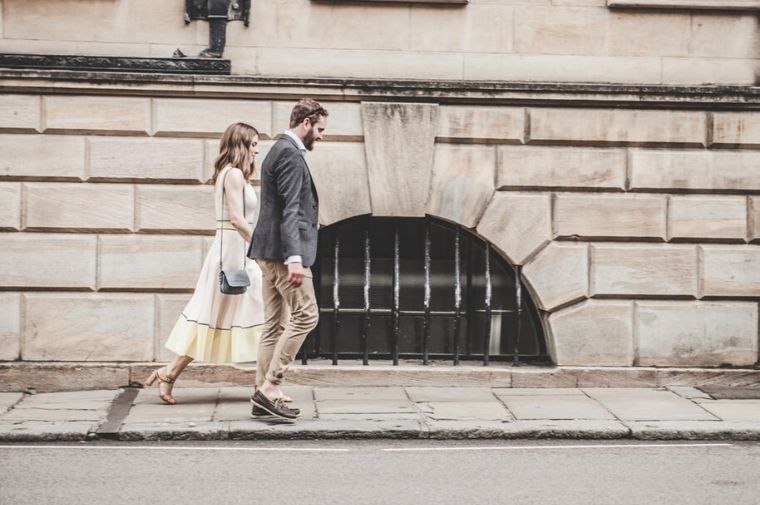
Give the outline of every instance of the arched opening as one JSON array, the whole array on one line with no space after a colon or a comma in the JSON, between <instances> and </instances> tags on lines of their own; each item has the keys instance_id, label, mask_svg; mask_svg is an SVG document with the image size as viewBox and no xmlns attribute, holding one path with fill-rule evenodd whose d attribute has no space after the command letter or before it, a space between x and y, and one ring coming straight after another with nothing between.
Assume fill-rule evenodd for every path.
<instances>
[{"instance_id":1,"label":"arched opening","mask_svg":"<svg viewBox=\"0 0 760 505\"><path fill-rule=\"evenodd\" d=\"M321 230L317 261L313 268L314 278L321 315L319 326L309 336L302 349L301 358L305 364L309 358L329 358L336 364L341 359L360 359L366 364L373 359L392 360L395 365L402 359L420 360L427 365L431 360L478 361L487 364L492 360L539 363L549 363L543 330L536 308L515 270L487 243L466 229L435 218L387 218L363 216L339 222Z\"/></svg>"}]
</instances>

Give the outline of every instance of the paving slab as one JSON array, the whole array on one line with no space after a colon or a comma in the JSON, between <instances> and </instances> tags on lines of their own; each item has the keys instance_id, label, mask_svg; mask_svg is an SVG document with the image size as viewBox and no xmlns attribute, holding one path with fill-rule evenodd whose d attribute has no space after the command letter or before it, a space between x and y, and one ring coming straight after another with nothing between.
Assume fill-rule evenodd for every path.
<instances>
[{"instance_id":1,"label":"paving slab","mask_svg":"<svg viewBox=\"0 0 760 505\"><path fill-rule=\"evenodd\" d=\"M736 421L634 421L625 423L631 431L631 436L636 439L647 440L760 440L760 423L756 422Z\"/></svg>"},{"instance_id":2,"label":"paving slab","mask_svg":"<svg viewBox=\"0 0 760 505\"><path fill-rule=\"evenodd\" d=\"M684 420L702 421L717 420L717 418L696 404L677 395L667 390L646 389L608 388L584 388L584 392L599 402L619 419L630 421L661 420Z\"/></svg>"},{"instance_id":3,"label":"paving slab","mask_svg":"<svg viewBox=\"0 0 760 505\"><path fill-rule=\"evenodd\" d=\"M7 411L16 404L23 398L24 394L22 393L0 393L0 416Z\"/></svg>"},{"instance_id":4,"label":"paving slab","mask_svg":"<svg viewBox=\"0 0 760 505\"><path fill-rule=\"evenodd\" d=\"M175 387L172 393L178 405L201 404L208 404L206 403L216 404L219 398L219 388L214 387L196 388L189 388ZM133 403L136 405L148 404L159 405L167 405L160 399L157 386L140 390Z\"/></svg>"},{"instance_id":5,"label":"paving slab","mask_svg":"<svg viewBox=\"0 0 760 505\"><path fill-rule=\"evenodd\" d=\"M669 386L666 388L681 397L687 399L691 400L698 399L711 399L710 395L694 387L686 386Z\"/></svg>"},{"instance_id":6,"label":"paving slab","mask_svg":"<svg viewBox=\"0 0 760 505\"><path fill-rule=\"evenodd\" d=\"M410 399L415 402L457 402L461 401L468 402L475 402L482 401L489 402L494 401L494 394L490 388L483 388L465 387L461 388L439 387L406 387L405 389Z\"/></svg>"},{"instance_id":7,"label":"paving slab","mask_svg":"<svg viewBox=\"0 0 760 505\"><path fill-rule=\"evenodd\" d=\"M575 419L588 420L616 420L615 416L596 401L584 395L539 395L535 396L520 395L516 396L505 396L501 399L517 420L571 420Z\"/></svg>"},{"instance_id":8,"label":"paving slab","mask_svg":"<svg viewBox=\"0 0 760 505\"><path fill-rule=\"evenodd\" d=\"M401 419L408 420L422 420L423 418L422 413L363 413L359 414L343 413L338 413L334 414L321 414L317 417L321 420L332 421L332 420L359 421L363 420L369 422L391 420Z\"/></svg>"},{"instance_id":9,"label":"paving slab","mask_svg":"<svg viewBox=\"0 0 760 505\"><path fill-rule=\"evenodd\" d=\"M498 397L507 396L585 396L585 393L581 389L575 388L495 388L491 391Z\"/></svg>"},{"instance_id":10,"label":"paving slab","mask_svg":"<svg viewBox=\"0 0 760 505\"><path fill-rule=\"evenodd\" d=\"M350 400L357 401L370 400L374 401L379 400L408 400L407 394L402 387L316 387L314 390L314 396L317 401L332 400Z\"/></svg>"},{"instance_id":11,"label":"paving slab","mask_svg":"<svg viewBox=\"0 0 760 505\"><path fill-rule=\"evenodd\" d=\"M188 422L210 422L213 416L215 405L214 403L195 404L159 405L148 404L134 405L124 420L124 424L145 423L155 423Z\"/></svg>"},{"instance_id":12,"label":"paving slab","mask_svg":"<svg viewBox=\"0 0 760 505\"><path fill-rule=\"evenodd\" d=\"M95 430L97 423L87 422L50 422L30 421L14 423L15 422L0 421L0 441L8 442L15 441L33 441L37 442L46 441L77 441L89 439L91 432Z\"/></svg>"},{"instance_id":13,"label":"paving slab","mask_svg":"<svg viewBox=\"0 0 760 505\"><path fill-rule=\"evenodd\" d=\"M107 412L107 405L102 410L90 410L44 409L28 408L24 409L20 408L15 408L0 417L1 421L26 421L53 422L65 422L88 421L93 422L105 419Z\"/></svg>"},{"instance_id":14,"label":"paving slab","mask_svg":"<svg viewBox=\"0 0 760 505\"><path fill-rule=\"evenodd\" d=\"M490 402L432 402L418 403L417 406L425 416L435 420L510 420L511 416L507 410L501 403L494 399Z\"/></svg>"},{"instance_id":15,"label":"paving slab","mask_svg":"<svg viewBox=\"0 0 760 505\"><path fill-rule=\"evenodd\" d=\"M413 413L417 412L413 404L407 399L403 400L331 400L317 401L316 404L318 415L327 414L350 413L360 414L387 413Z\"/></svg>"},{"instance_id":16,"label":"paving slab","mask_svg":"<svg viewBox=\"0 0 760 505\"><path fill-rule=\"evenodd\" d=\"M109 390L105 391L77 392L43 393L31 395L24 395L23 399L15 408L34 408L86 410L89 409L100 409L109 404L119 392L119 390Z\"/></svg>"},{"instance_id":17,"label":"paving slab","mask_svg":"<svg viewBox=\"0 0 760 505\"><path fill-rule=\"evenodd\" d=\"M725 421L751 421L760 422L760 400L695 400L700 406L719 418Z\"/></svg>"}]
</instances>

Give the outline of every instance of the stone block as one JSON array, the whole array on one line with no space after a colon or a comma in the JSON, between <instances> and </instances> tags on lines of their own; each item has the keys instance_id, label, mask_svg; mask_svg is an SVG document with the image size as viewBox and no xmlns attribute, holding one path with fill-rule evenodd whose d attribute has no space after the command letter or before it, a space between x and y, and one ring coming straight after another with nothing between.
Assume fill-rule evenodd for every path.
<instances>
[{"instance_id":1,"label":"stone block","mask_svg":"<svg viewBox=\"0 0 760 505\"><path fill-rule=\"evenodd\" d=\"M77 235L37 234L13 233L3 236L3 246L0 250L0 282L3 288L16 288L20 289L43 288L94 289L96 272L96 236Z\"/></svg>"},{"instance_id":2,"label":"stone block","mask_svg":"<svg viewBox=\"0 0 760 505\"><path fill-rule=\"evenodd\" d=\"M185 139L127 138L114 138L94 137L89 140L89 155L88 178L92 180L116 180L190 182L202 182L204 175L204 142L200 140Z\"/></svg>"},{"instance_id":3,"label":"stone block","mask_svg":"<svg viewBox=\"0 0 760 505\"><path fill-rule=\"evenodd\" d=\"M701 258L700 286L702 296L716 296L757 297L760 292L760 245L737 245L735 246L700 246Z\"/></svg>"},{"instance_id":4,"label":"stone block","mask_svg":"<svg viewBox=\"0 0 760 505\"><path fill-rule=\"evenodd\" d=\"M92 2L85 0L75 0L66 4L55 2L48 4L15 0L4 1L4 35L8 38L24 39L29 38L31 34L35 34L35 38L50 40L96 40L99 31L103 29L103 21L112 19L114 6L110 3ZM55 19L56 23L51 23L50 19Z\"/></svg>"},{"instance_id":5,"label":"stone block","mask_svg":"<svg viewBox=\"0 0 760 505\"><path fill-rule=\"evenodd\" d=\"M176 355L164 347L164 345L182 312L191 298L191 294L159 294L157 297L157 329L155 345L155 360L165 362L173 360Z\"/></svg>"},{"instance_id":6,"label":"stone block","mask_svg":"<svg viewBox=\"0 0 760 505\"><path fill-rule=\"evenodd\" d=\"M551 198L550 194L534 193L509 193L497 192L486 209L477 227L477 232L505 253L509 261L514 265L521 265L534 253L550 241L552 236L551 225Z\"/></svg>"},{"instance_id":7,"label":"stone block","mask_svg":"<svg viewBox=\"0 0 760 505\"><path fill-rule=\"evenodd\" d=\"M744 240L747 232L747 199L743 197L717 196L672 196L670 200L668 222L668 239L735 239Z\"/></svg>"},{"instance_id":8,"label":"stone block","mask_svg":"<svg viewBox=\"0 0 760 505\"><path fill-rule=\"evenodd\" d=\"M594 9L552 6L531 6L515 6L515 52L526 54L562 54L605 55L608 51L608 27L610 15L605 9Z\"/></svg>"},{"instance_id":9,"label":"stone block","mask_svg":"<svg viewBox=\"0 0 760 505\"><path fill-rule=\"evenodd\" d=\"M259 133L261 138L271 138L272 109L270 101L205 99L183 99L167 98L154 100L154 114L155 134L159 136L176 136L219 137L231 125L238 122L244 122L254 127Z\"/></svg>"},{"instance_id":10,"label":"stone block","mask_svg":"<svg viewBox=\"0 0 760 505\"><path fill-rule=\"evenodd\" d=\"M513 25L513 8L509 5L474 3L465 9L453 8L449 9L443 8L439 5L421 5L412 7L409 34L404 33L401 37L409 37L409 49L423 51L448 52L483 52L512 53ZM440 37L440 33L446 33L447 37Z\"/></svg>"},{"instance_id":11,"label":"stone block","mask_svg":"<svg viewBox=\"0 0 760 505\"><path fill-rule=\"evenodd\" d=\"M153 290L172 289L194 289L202 264L203 237L117 235L99 237L98 272L98 289L149 289Z\"/></svg>"},{"instance_id":12,"label":"stone block","mask_svg":"<svg viewBox=\"0 0 760 505\"><path fill-rule=\"evenodd\" d=\"M327 141L338 139L343 140L360 140L363 135L363 130L361 116L361 104L351 102L324 102L320 102L329 112L324 138ZM289 128L290 115L296 102L292 101L289 102L272 102L272 138L276 137ZM323 146L318 145L315 151Z\"/></svg>"},{"instance_id":13,"label":"stone block","mask_svg":"<svg viewBox=\"0 0 760 505\"><path fill-rule=\"evenodd\" d=\"M534 299L540 309L551 311L560 306L580 300L588 296L589 273L588 244L571 244L552 242L540 252L522 269L523 278L529 283Z\"/></svg>"},{"instance_id":14,"label":"stone block","mask_svg":"<svg viewBox=\"0 0 760 505\"><path fill-rule=\"evenodd\" d=\"M21 295L18 293L5 292L0 294L0 361L10 361L19 359L20 354L21 316ZM4 409L0 405L0 414Z\"/></svg>"},{"instance_id":15,"label":"stone block","mask_svg":"<svg viewBox=\"0 0 760 505\"><path fill-rule=\"evenodd\" d=\"M760 153L748 151L678 151L656 150L632 150L630 156L630 188L636 190L661 189L708 190L741 191L760 190L760 172L756 169L760 160Z\"/></svg>"},{"instance_id":16,"label":"stone block","mask_svg":"<svg viewBox=\"0 0 760 505\"><path fill-rule=\"evenodd\" d=\"M662 81L661 58L657 57L589 56L546 54L502 54L475 53L463 55L463 69L464 79L473 80L524 81L537 82L581 82L642 84L642 82L657 83Z\"/></svg>"},{"instance_id":17,"label":"stone block","mask_svg":"<svg viewBox=\"0 0 760 505\"><path fill-rule=\"evenodd\" d=\"M623 56L685 56L689 53L691 38L691 12L668 13L663 11L654 16L649 12L621 11L609 11L608 27L609 45L609 54Z\"/></svg>"},{"instance_id":18,"label":"stone block","mask_svg":"<svg viewBox=\"0 0 760 505\"><path fill-rule=\"evenodd\" d=\"M154 296L149 294L117 294L25 293L24 297L25 309L24 330L22 344L22 358L26 360L53 361L150 361L153 357L154 321Z\"/></svg>"},{"instance_id":19,"label":"stone block","mask_svg":"<svg viewBox=\"0 0 760 505\"><path fill-rule=\"evenodd\" d=\"M704 146L706 142L706 116L704 112L688 111L653 110L558 108L530 108L530 141L536 143L548 142L599 145L673 145Z\"/></svg>"},{"instance_id":20,"label":"stone block","mask_svg":"<svg viewBox=\"0 0 760 505\"><path fill-rule=\"evenodd\" d=\"M441 106L440 109L437 137L445 140L470 141L474 140L504 143L521 143L524 137L525 127L525 109L516 107L468 106Z\"/></svg>"},{"instance_id":21,"label":"stone block","mask_svg":"<svg viewBox=\"0 0 760 505\"><path fill-rule=\"evenodd\" d=\"M0 129L9 131L20 132L36 132L41 131L41 100L39 96L28 95L2 94L0 97Z\"/></svg>"},{"instance_id":22,"label":"stone block","mask_svg":"<svg viewBox=\"0 0 760 505\"><path fill-rule=\"evenodd\" d=\"M757 61L752 59L710 58L680 58L664 57L662 61L662 82L672 85L752 85L755 81L754 76L758 69Z\"/></svg>"},{"instance_id":23,"label":"stone block","mask_svg":"<svg viewBox=\"0 0 760 505\"><path fill-rule=\"evenodd\" d=\"M691 13L692 23L690 33L690 40L689 53L693 56L726 59L748 59L755 58L759 47L757 38L758 22L757 17L746 13L740 13L717 15L710 13L701 14L695 11ZM715 40L722 40L722 44L716 44ZM726 37L726 33L732 36Z\"/></svg>"},{"instance_id":24,"label":"stone block","mask_svg":"<svg viewBox=\"0 0 760 505\"><path fill-rule=\"evenodd\" d=\"M384 103L362 102L362 116L372 209L374 216L424 217L432 173L435 135L437 131L438 105L432 104L394 103Z\"/></svg>"},{"instance_id":25,"label":"stone block","mask_svg":"<svg viewBox=\"0 0 760 505\"><path fill-rule=\"evenodd\" d=\"M84 180L85 158L85 137L50 135L34 135L2 134L0 138L0 145L3 155L0 159L0 177L55 180Z\"/></svg>"},{"instance_id":26,"label":"stone block","mask_svg":"<svg viewBox=\"0 0 760 505\"><path fill-rule=\"evenodd\" d=\"M645 366L751 366L758 360L758 304L753 302L664 302L636 302L636 332L638 344L637 364Z\"/></svg>"},{"instance_id":27,"label":"stone block","mask_svg":"<svg viewBox=\"0 0 760 505\"><path fill-rule=\"evenodd\" d=\"M503 398L506 406L518 420L535 419L575 420L580 419L612 420L616 418L597 402L584 395L579 396L569 395L543 395L533 396L522 395Z\"/></svg>"},{"instance_id":28,"label":"stone block","mask_svg":"<svg viewBox=\"0 0 760 505\"><path fill-rule=\"evenodd\" d=\"M368 176L364 145L360 143L338 142L326 142L319 145L306 156L320 199L320 222L325 226L354 216L372 213Z\"/></svg>"},{"instance_id":29,"label":"stone block","mask_svg":"<svg viewBox=\"0 0 760 505\"><path fill-rule=\"evenodd\" d=\"M49 133L103 133L133 135L146 135L150 134L151 116L150 98L135 97L89 96L80 95L75 96L49 96L43 97L44 105L44 130Z\"/></svg>"},{"instance_id":30,"label":"stone block","mask_svg":"<svg viewBox=\"0 0 760 505\"><path fill-rule=\"evenodd\" d=\"M729 147L756 147L760 146L760 115L750 112L716 112L712 114L713 119L712 138L711 145L715 145Z\"/></svg>"},{"instance_id":31,"label":"stone block","mask_svg":"<svg viewBox=\"0 0 760 505\"><path fill-rule=\"evenodd\" d=\"M4 183L0 182L0 230L21 230L21 183Z\"/></svg>"},{"instance_id":32,"label":"stone block","mask_svg":"<svg viewBox=\"0 0 760 505\"><path fill-rule=\"evenodd\" d=\"M651 245L629 244L592 244L591 249L591 260L590 291L592 296L688 296L692 297L697 295L697 247L689 245Z\"/></svg>"},{"instance_id":33,"label":"stone block","mask_svg":"<svg viewBox=\"0 0 760 505\"><path fill-rule=\"evenodd\" d=\"M25 228L45 230L55 229L92 230L116 230L125 231L132 230L134 226L134 189L133 185L111 184L47 183L24 183L25 199Z\"/></svg>"},{"instance_id":34,"label":"stone block","mask_svg":"<svg viewBox=\"0 0 760 505\"><path fill-rule=\"evenodd\" d=\"M193 232L214 230L215 226L214 188L210 186L174 187L155 185L142 185L137 187L137 222L137 229L142 231L173 230L177 232L183 230Z\"/></svg>"},{"instance_id":35,"label":"stone block","mask_svg":"<svg viewBox=\"0 0 760 505\"><path fill-rule=\"evenodd\" d=\"M624 195L572 194L557 194L555 198L554 211L554 231L558 237L606 238L610 237L645 238L664 240L666 236L667 214L667 197L659 195L642 195L628 194Z\"/></svg>"},{"instance_id":36,"label":"stone block","mask_svg":"<svg viewBox=\"0 0 760 505\"><path fill-rule=\"evenodd\" d=\"M749 201L748 224L749 240L756 241L760 239L760 197L751 197L747 200Z\"/></svg>"},{"instance_id":37,"label":"stone block","mask_svg":"<svg viewBox=\"0 0 760 505\"><path fill-rule=\"evenodd\" d=\"M499 148L497 183L498 189L521 188L587 188L617 190L625 190L626 166L626 153L622 150L608 149L531 147L504 146Z\"/></svg>"},{"instance_id":38,"label":"stone block","mask_svg":"<svg viewBox=\"0 0 760 505\"><path fill-rule=\"evenodd\" d=\"M588 388L583 390L592 398L599 402L619 419L626 421L647 420L673 420L686 421L690 420L713 421L718 419L713 416L689 400L680 397L669 391L651 389L631 388Z\"/></svg>"},{"instance_id":39,"label":"stone block","mask_svg":"<svg viewBox=\"0 0 760 505\"><path fill-rule=\"evenodd\" d=\"M551 314L549 318L557 364L561 366L632 366L634 354L633 343L633 303L625 301L604 301L590 300L582 304Z\"/></svg>"},{"instance_id":40,"label":"stone block","mask_svg":"<svg viewBox=\"0 0 760 505\"><path fill-rule=\"evenodd\" d=\"M461 224L466 227L471 228L477 224L494 192L496 156L495 148L491 146L474 146L437 144L435 148L433 172L426 213Z\"/></svg>"}]
</instances>

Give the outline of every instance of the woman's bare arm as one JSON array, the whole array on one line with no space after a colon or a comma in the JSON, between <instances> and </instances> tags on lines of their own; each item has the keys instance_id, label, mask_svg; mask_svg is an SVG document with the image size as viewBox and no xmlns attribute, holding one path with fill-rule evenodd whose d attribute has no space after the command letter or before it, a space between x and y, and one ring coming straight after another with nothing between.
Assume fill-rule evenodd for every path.
<instances>
[{"instance_id":1,"label":"woman's bare arm","mask_svg":"<svg viewBox=\"0 0 760 505\"><path fill-rule=\"evenodd\" d=\"M231 168L224 182L225 197L229 219L232 225L245 240L250 243L253 231L251 226L246 220L244 216L244 209L243 190L246 183L242 173L239 169Z\"/></svg>"}]
</instances>

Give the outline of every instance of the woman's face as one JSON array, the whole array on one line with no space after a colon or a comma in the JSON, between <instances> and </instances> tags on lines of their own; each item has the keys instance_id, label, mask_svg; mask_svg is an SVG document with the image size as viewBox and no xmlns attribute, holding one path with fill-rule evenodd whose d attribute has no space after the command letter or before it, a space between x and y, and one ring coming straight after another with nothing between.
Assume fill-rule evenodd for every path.
<instances>
[{"instance_id":1,"label":"woman's face","mask_svg":"<svg viewBox=\"0 0 760 505\"><path fill-rule=\"evenodd\" d=\"M257 136L256 134L251 141L249 148L249 156L252 163L255 158L255 157L259 152L258 144L259 140L258 134Z\"/></svg>"}]
</instances>

